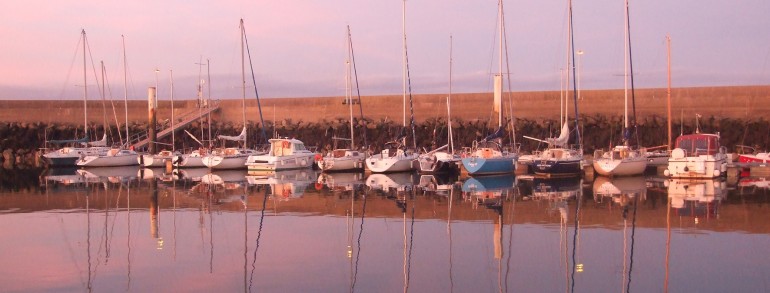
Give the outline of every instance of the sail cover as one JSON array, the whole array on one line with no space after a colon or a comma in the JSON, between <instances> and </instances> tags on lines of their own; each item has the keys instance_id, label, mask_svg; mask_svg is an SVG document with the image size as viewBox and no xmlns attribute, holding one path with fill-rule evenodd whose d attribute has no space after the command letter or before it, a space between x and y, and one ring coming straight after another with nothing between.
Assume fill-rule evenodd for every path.
<instances>
[{"instance_id":1,"label":"sail cover","mask_svg":"<svg viewBox=\"0 0 770 293\"><path fill-rule=\"evenodd\" d=\"M217 135L218 139L226 140L231 141L245 141L246 137L246 128L245 126L242 130L242 132L237 136L231 136Z\"/></svg>"},{"instance_id":2,"label":"sail cover","mask_svg":"<svg viewBox=\"0 0 770 293\"><path fill-rule=\"evenodd\" d=\"M558 138L547 138L546 141L551 144L561 147L565 147L568 141L569 137L569 129L568 124L569 123L565 122L561 130L560 134Z\"/></svg>"},{"instance_id":3,"label":"sail cover","mask_svg":"<svg viewBox=\"0 0 770 293\"><path fill-rule=\"evenodd\" d=\"M101 140L88 142L87 144L88 146L101 147L107 146L107 137L105 132Z\"/></svg>"},{"instance_id":4,"label":"sail cover","mask_svg":"<svg viewBox=\"0 0 770 293\"><path fill-rule=\"evenodd\" d=\"M499 138L504 136L505 132L504 126L500 126L493 134L491 134L484 139L484 141L488 141Z\"/></svg>"}]
</instances>

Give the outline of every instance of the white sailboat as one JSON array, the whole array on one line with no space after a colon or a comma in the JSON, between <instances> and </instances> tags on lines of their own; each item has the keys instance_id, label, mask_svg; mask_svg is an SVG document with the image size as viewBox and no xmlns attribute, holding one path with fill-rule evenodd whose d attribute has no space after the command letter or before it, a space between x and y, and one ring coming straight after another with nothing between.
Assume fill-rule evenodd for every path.
<instances>
[{"instance_id":1,"label":"white sailboat","mask_svg":"<svg viewBox=\"0 0 770 293\"><path fill-rule=\"evenodd\" d=\"M518 155L516 152L505 149L501 144L503 135L505 134L505 126L503 122L503 96L503 60L508 57L504 52L505 27L503 13L503 1L498 0L498 10L500 42L499 49L499 71L494 77L494 110L497 112L498 128L496 132L480 141L474 143L468 154L462 159L462 163L467 172L471 175L509 174L514 172Z\"/></svg>"},{"instance_id":2,"label":"white sailboat","mask_svg":"<svg viewBox=\"0 0 770 293\"><path fill-rule=\"evenodd\" d=\"M352 93L351 70L352 44L349 25L348 27L347 34L347 43L348 53L346 63L346 75L345 79L346 89L346 102L349 106L350 140L350 149L335 149L322 157L316 162L319 168L323 171L335 171L358 170L363 170L366 157L365 153L355 149L355 130L353 120L353 104Z\"/></svg>"},{"instance_id":3,"label":"white sailboat","mask_svg":"<svg viewBox=\"0 0 770 293\"><path fill-rule=\"evenodd\" d=\"M223 141L243 141L242 147L238 148L220 148L212 150L211 153L203 157L202 161L205 166L211 169L217 170L226 169L245 169L248 156L264 154L264 152L259 152L253 149L247 148L247 136L246 117L245 113L246 109L246 92L245 59L245 49L244 45L245 31L243 19L240 20L241 40L242 79L242 114L243 128L241 133L237 136L227 136L219 135L218 138Z\"/></svg>"},{"instance_id":4,"label":"white sailboat","mask_svg":"<svg viewBox=\"0 0 770 293\"><path fill-rule=\"evenodd\" d=\"M628 1L626 0L624 9L625 13L624 38L625 49L624 68L624 90L625 96L624 119L624 144L615 146L613 149L607 152L597 151L594 156L593 166L595 171L601 175L608 176L630 176L643 174L647 166L648 161L645 152L633 147L629 144L631 131L636 131L636 117L634 112L633 120L634 120L633 130L629 129L628 97L628 92L629 64L631 64L630 71L632 87L632 100L634 91L633 80L633 70L630 52L630 37L629 24Z\"/></svg>"},{"instance_id":5,"label":"white sailboat","mask_svg":"<svg viewBox=\"0 0 770 293\"><path fill-rule=\"evenodd\" d=\"M81 158L76 162L77 166L84 167L108 167L127 166L138 165L138 155L134 150L126 149L125 145L120 147L113 147L108 150L85 156ZM125 43L123 39L123 53L124 81L127 74L125 51ZM125 106L127 110L127 98L126 96ZM128 142L128 130L125 137Z\"/></svg>"},{"instance_id":6,"label":"white sailboat","mask_svg":"<svg viewBox=\"0 0 770 293\"><path fill-rule=\"evenodd\" d=\"M418 160L420 173L455 173L459 172L459 166L461 163L461 157L455 153L453 142L451 112L451 99L452 89L451 85L452 77L452 48L451 35L450 38L450 47L449 70L449 94L446 99L447 109L447 116L448 136L447 145L423 154L419 155Z\"/></svg>"},{"instance_id":7,"label":"white sailboat","mask_svg":"<svg viewBox=\"0 0 770 293\"><path fill-rule=\"evenodd\" d=\"M369 156L366 160L366 167L371 171L375 173L396 172L413 171L415 168L415 161L419 155L406 148L406 134L396 140L386 143L380 153ZM403 99L404 103L403 120L404 131L407 125L406 122L407 66L406 41L405 25L406 1L404 0L402 5L403 53Z\"/></svg>"},{"instance_id":8,"label":"white sailboat","mask_svg":"<svg viewBox=\"0 0 770 293\"><path fill-rule=\"evenodd\" d=\"M85 31L83 28L81 35L83 46L83 93L84 115L84 137L80 139L68 140L55 140L46 142L49 144L55 144L59 145L68 144L72 146L67 146L51 151L46 152L42 158L51 166L75 166L77 160L85 156L107 151L108 149L106 142L106 132L103 136L101 140L88 142L88 122L87 107L88 93L86 63L86 52L87 40Z\"/></svg>"}]
</instances>

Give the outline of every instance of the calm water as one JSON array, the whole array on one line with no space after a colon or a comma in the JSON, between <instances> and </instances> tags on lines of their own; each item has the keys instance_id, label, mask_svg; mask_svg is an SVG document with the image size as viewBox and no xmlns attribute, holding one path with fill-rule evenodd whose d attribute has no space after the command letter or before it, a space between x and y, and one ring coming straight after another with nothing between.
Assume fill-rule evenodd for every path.
<instances>
[{"instance_id":1,"label":"calm water","mask_svg":"<svg viewBox=\"0 0 770 293\"><path fill-rule=\"evenodd\" d=\"M280 173L274 176L247 176L246 171L210 173L206 170L187 170L176 176L159 174L161 170L140 171L136 168L61 170L39 174L28 171L0 181L0 228L4 239L0 244L0 292L35 291L167 291L352 292L662 292L770 292L770 199L766 180L745 180L733 186L721 181L674 181L651 177L610 179L541 181L522 177L505 176L464 179L425 177L409 174L378 175L348 174L319 175L311 171Z\"/></svg>"}]
</instances>

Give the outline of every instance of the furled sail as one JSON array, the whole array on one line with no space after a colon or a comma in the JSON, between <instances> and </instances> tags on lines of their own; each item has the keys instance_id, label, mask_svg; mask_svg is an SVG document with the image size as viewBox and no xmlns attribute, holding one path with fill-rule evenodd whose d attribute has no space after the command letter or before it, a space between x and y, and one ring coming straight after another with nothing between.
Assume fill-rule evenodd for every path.
<instances>
[{"instance_id":1,"label":"furled sail","mask_svg":"<svg viewBox=\"0 0 770 293\"><path fill-rule=\"evenodd\" d=\"M246 128L245 126L242 130L242 132L237 136L233 136L217 135L218 139L226 140L231 141L245 141L246 137Z\"/></svg>"},{"instance_id":2,"label":"furled sail","mask_svg":"<svg viewBox=\"0 0 770 293\"><path fill-rule=\"evenodd\" d=\"M558 138L547 138L546 141L550 144L561 147L565 147L568 141L569 137L569 129L568 124L569 123L565 122L561 130L560 134Z\"/></svg>"}]
</instances>

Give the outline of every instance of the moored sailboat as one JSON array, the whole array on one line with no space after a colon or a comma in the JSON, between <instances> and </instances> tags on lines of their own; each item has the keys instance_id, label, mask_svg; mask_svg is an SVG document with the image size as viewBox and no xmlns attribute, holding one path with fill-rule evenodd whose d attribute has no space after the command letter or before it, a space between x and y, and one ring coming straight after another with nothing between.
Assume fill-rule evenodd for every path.
<instances>
[{"instance_id":1,"label":"moored sailboat","mask_svg":"<svg viewBox=\"0 0 770 293\"><path fill-rule=\"evenodd\" d=\"M353 116L353 107L351 73L351 65L354 65L354 61L352 48L352 44L349 25L347 33L347 39L348 57L346 61L346 76L345 80L346 86L346 102L349 107L350 147L349 149L335 149L323 156L318 155L317 166L323 171L339 171L360 170L364 170L364 163L366 156L365 152L356 150L355 145L355 130ZM360 94L357 100L360 106Z\"/></svg>"},{"instance_id":2,"label":"moored sailboat","mask_svg":"<svg viewBox=\"0 0 770 293\"><path fill-rule=\"evenodd\" d=\"M504 56L505 30L503 8L503 1L499 0L498 5L499 32L500 36L499 55L499 71L494 77L494 109L497 115L497 124L498 128L496 132L480 141L474 143L471 149L462 159L462 164L465 169L471 175L505 174L514 172L517 159L518 153L514 151L509 151L502 146L502 137L505 132L505 127L503 123L503 74L503 59L508 57L506 53Z\"/></svg>"},{"instance_id":3,"label":"moored sailboat","mask_svg":"<svg viewBox=\"0 0 770 293\"><path fill-rule=\"evenodd\" d=\"M227 136L219 135L218 138L224 141L243 141L241 148L221 148L215 149L201 159L203 164L210 169L245 169L248 157L252 155L260 155L266 153L247 148L247 135L246 106L245 51L244 41L246 37L243 19L240 20L241 44L242 90L242 114L243 128L241 133L237 136Z\"/></svg>"},{"instance_id":4,"label":"moored sailboat","mask_svg":"<svg viewBox=\"0 0 770 293\"><path fill-rule=\"evenodd\" d=\"M624 41L625 47L626 58L624 58L624 90L625 94L624 121L624 130L623 145L616 146L608 152L597 151L594 156L593 166L595 171L601 175L608 176L622 176L639 175L644 173L648 163L645 152L642 152L638 147L634 148L630 143L632 130L636 135L637 128L636 121L633 70L630 41L630 19L628 7L628 1L625 1L625 18L624 33L626 37ZM632 128L629 128L628 99L628 89L629 67L630 69L631 91L632 104L634 105L633 110Z\"/></svg>"},{"instance_id":5,"label":"moored sailboat","mask_svg":"<svg viewBox=\"0 0 770 293\"><path fill-rule=\"evenodd\" d=\"M403 31L403 103L404 103L402 131L401 136L394 141L387 142L380 153L374 154L370 156L365 160L367 169L375 173L397 172L412 171L415 169L415 162L419 154L417 154L407 148L406 143L406 135L404 132L407 126L406 121L407 78L408 74L408 63L406 47L405 18L406 5L405 0L402 5L403 21L402 27ZM412 114L410 121L412 133L413 146L416 146L414 130L414 118ZM411 91L409 97L411 100Z\"/></svg>"},{"instance_id":6,"label":"moored sailboat","mask_svg":"<svg viewBox=\"0 0 770 293\"><path fill-rule=\"evenodd\" d=\"M86 63L86 52L87 40L84 28L81 32L81 36L83 48L83 80L84 130L84 137L79 139L67 140L56 140L48 141L47 144L64 145L70 145L52 151L48 151L43 154L43 159L47 162L49 166L75 166L77 161L84 156L93 155L109 150L106 143L106 132L103 136L101 140L88 142L88 116L87 107L88 93Z\"/></svg>"}]
</instances>

